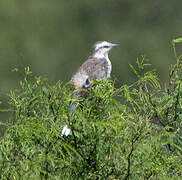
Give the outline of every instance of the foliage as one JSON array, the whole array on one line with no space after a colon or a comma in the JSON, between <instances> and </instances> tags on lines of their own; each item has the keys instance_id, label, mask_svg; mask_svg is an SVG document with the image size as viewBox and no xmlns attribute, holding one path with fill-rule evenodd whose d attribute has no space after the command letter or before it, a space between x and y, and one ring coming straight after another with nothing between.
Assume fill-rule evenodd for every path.
<instances>
[{"instance_id":1,"label":"foliage","mask_svg":"<svg viewBox=\"0 0 182 180\"><path fill-rule=\"evenodd\" d=\"M72 98L72 91L69 83L65 84L58 82L52 86L49 85L46 79L39 77L34 78L28 67L25 70L25 76L24 80L20 82L20 89L15 91L10 91L10 105L13 112L13 121L7 125L7 129L5 135L0 139L1 143L0 150L0 178L3 179L108 179L173 179L182 178L182 140L181 136L182 126L182 57L176 55L175 44L182 41L179 39L173 41L173 46L177 63L171 67L169 75L169 82L165 89L161 88L157 74L154 70L149 71L145 71L145 57L137 61L137 68L131 65L130 66L137 77L137 81L130 85L124 85L119 88L115 88L113 80L95 81L93 86L88 91L88 97L77 100L79 104L71 118L68 112L70 102ZM69 136L61 136L62 129L66 124L72 130Z\"/></svg>"}]
</instances>

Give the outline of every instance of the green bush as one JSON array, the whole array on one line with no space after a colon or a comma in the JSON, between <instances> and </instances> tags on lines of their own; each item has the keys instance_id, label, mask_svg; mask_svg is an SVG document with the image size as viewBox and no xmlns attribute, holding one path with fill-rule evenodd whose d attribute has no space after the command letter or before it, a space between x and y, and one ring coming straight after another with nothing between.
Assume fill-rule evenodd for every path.
<instances>
[{"instance_id":1,"label":"green bush","mask_svg":"<svg viewBox=\"0 0 182 180\"><path fill-rule=\"evenodd\" d=\"M10 92L9 98L13 119L11 123L7 123L7 128L4 136L0 138L1 143L0 150L0 179L92 179L90 180L99 179L103 180L124 179L178 179L182 179L182 110L182 57L176 55L175 44L182 41L181 39L173 40L173 47L177 63L171 67L169 75L169 82L165 88L161 88L157 74L154 70L149 71L145 71L145 62L144 57L137 61L137 68L131 65L130 66L137 77L137 81L130 85L123 85L119 88L115 88L113 80L95 81L93 86L88 91L88 97L85 99L73 99L80 102L71 118L69 115L69 106L72 99L72 94L71 85L58 82L51 87L46 79L39 77L34 78L28 67L25 70L25 75L24 80L20 82L20 89ZM66 125L72 130L68 136L61 136L62 129Z\"/></svg>"}]
</instances>

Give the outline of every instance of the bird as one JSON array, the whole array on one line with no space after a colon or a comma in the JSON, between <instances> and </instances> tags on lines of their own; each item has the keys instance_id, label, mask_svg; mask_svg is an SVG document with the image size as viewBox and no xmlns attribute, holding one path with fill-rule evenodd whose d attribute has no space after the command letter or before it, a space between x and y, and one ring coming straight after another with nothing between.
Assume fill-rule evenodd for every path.
<instances>
[{"instance_id":1,"label":"bird","mask_svg":"<svg viewBox=\"0 0 182 180\"><path fill-rule=\"evenodd\" d=\"M108 56L109 51L114 47L118 46L118 44L114 44L106 41L98 41L91 47L91 51L90 55L86 61L81 65L73 76L72 75L71 81L73 84L75 90L78 89L82 88L87 89L92 86L92 79L99 80L101 80L109 78L111 76L112 66L111 62ZM72 97L74 98L85 97L86 95L84 91L79 91L81 92L77 92L73 93ZM71 116L78 105L78 103L71 103L70 106L69 113Z\"/></svg>"}]
</instances>

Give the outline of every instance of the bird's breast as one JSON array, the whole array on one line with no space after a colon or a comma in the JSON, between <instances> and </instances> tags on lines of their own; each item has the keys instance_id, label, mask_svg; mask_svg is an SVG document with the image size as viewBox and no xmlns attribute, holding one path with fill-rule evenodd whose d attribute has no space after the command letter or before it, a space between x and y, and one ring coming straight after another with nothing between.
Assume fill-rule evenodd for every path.
<instances>
[{"instance_id":1,"label":"bird's breast","mask_svg":"<svg viewBox=\"0 0 182 180\"><path fill-rule=\"evenodd\" d=\"M107 63L106 68L106 73L107 71L106 75L108 79L109 78L112 70L111 60L110 62L109 58L106 58L106 65Z\"/></svg>"}]
</instances>

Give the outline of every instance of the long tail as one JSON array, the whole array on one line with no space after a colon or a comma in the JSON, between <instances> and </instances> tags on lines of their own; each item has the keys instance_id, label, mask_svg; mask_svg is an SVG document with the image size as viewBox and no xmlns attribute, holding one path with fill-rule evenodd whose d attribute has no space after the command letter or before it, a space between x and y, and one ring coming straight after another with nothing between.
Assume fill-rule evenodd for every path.
<instances>
[{"instance_id":1,"label":"long tail","mask_svg":"<svg viewBox=\"0 0 182 180\"><path fill-rule=\"evenodd\" d=\"M88 96L88 92L82 90L82 91L77 92L73 93L72 98L75 100L79 100L81 98L86 98ZM76 101L72 102L71 103L69 109L69 115L72 116L72 115L75 110L79 105L79 101L76 102Z\"/></svg>"},{"instance_id":2,"label":"long tail","mask_svg":"<svg viewBox=\"0 0 182 180\"><path fill-rule=\"evenodd\" d=\"M72 116L72 115L75 110L79 105L79 103L75 101L73 101L70 103L69 110L69 115ZM72 99L74 100L78 100L80 96L80 93L79 92L75 92L74 94L73 92Z\"/></svg>"},{"instance_id":3,"label":"long tail","mask_svg":"<svg viewBox=\"0 0 182 180\"><path fill-rule=\"evenodd\" d=\"M69 110L69 114L71 117L73 113L78 106L80 104L78 102L74 102L70 104Z\"/></svg>"}]
</instances>

